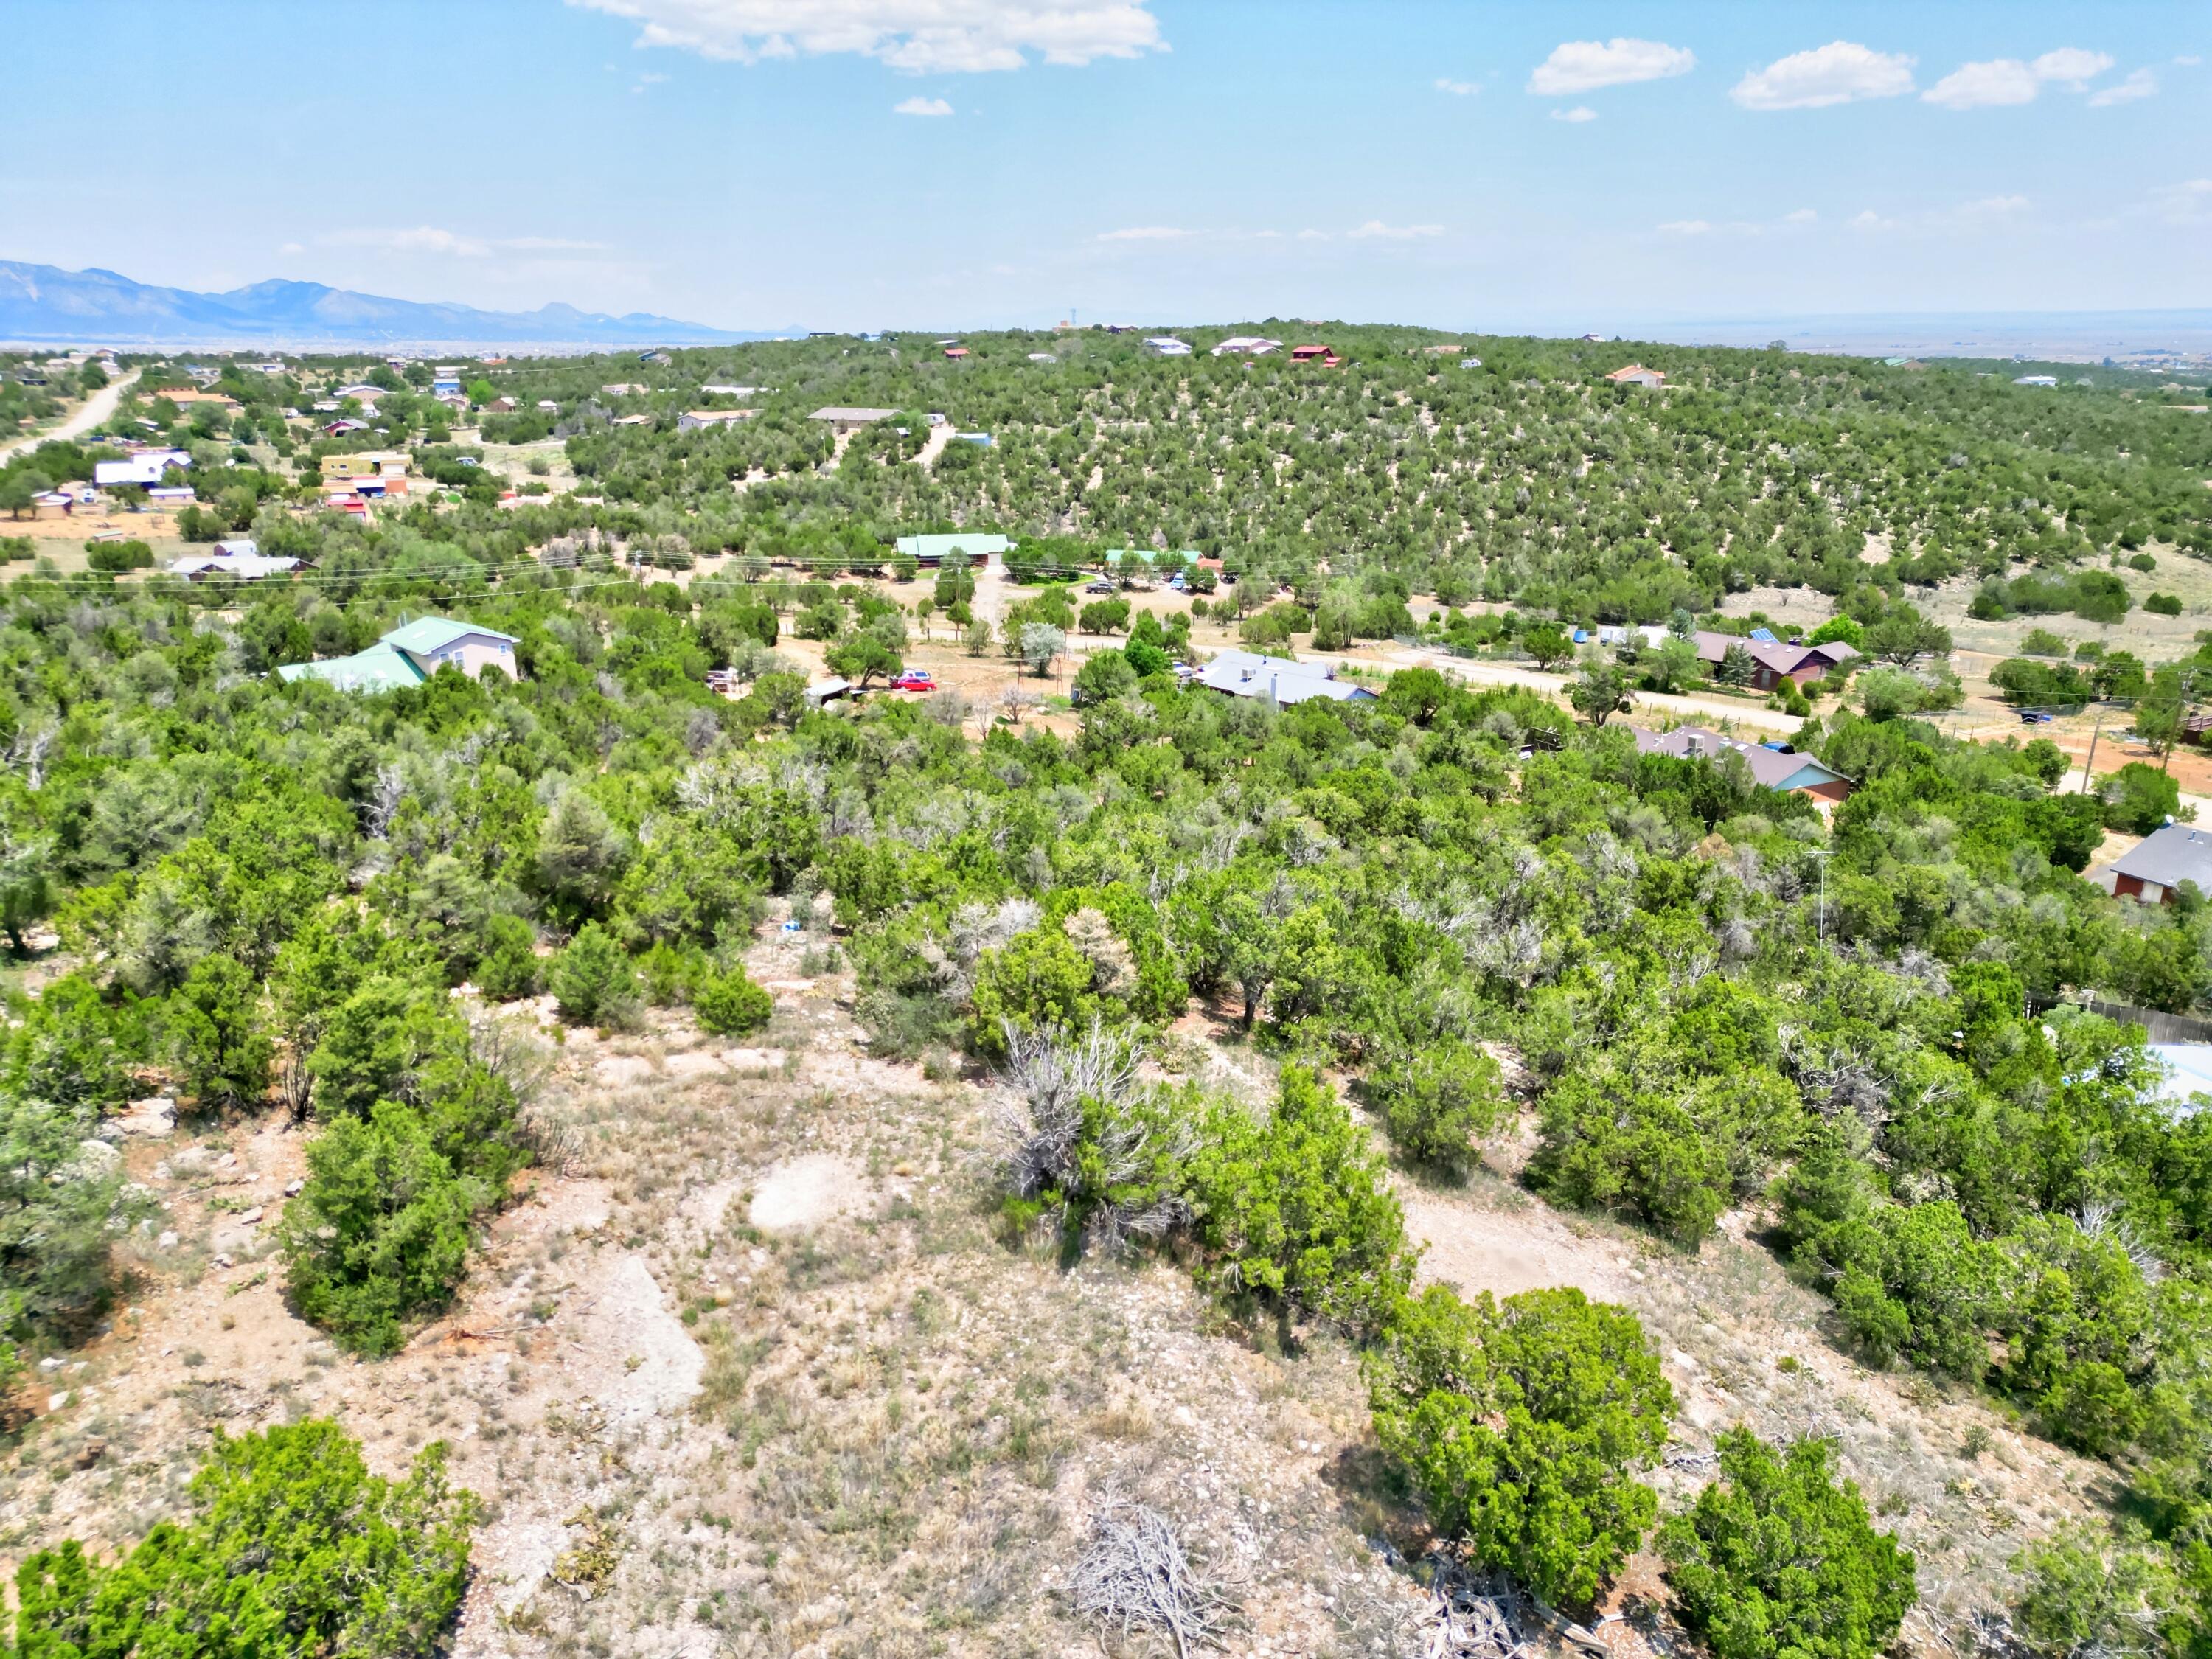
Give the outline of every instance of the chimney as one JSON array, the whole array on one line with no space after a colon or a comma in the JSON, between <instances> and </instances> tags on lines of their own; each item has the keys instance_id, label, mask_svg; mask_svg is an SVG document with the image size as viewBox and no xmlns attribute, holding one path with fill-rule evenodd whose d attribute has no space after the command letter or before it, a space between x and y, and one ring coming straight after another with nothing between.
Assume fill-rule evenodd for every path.
<instances>
[{"instance_id":1,"label":"chimney","mask_svg":"<svg viewBox=\"0 0 2212 1659\"><path fill-rule=\"evenodd\" d=\"M1702 735L1693 732L1686 736L1685 750L1686 756L1692 758L1701 757L1704 751L1704 745Z\"/></svg>"}]
</instances>

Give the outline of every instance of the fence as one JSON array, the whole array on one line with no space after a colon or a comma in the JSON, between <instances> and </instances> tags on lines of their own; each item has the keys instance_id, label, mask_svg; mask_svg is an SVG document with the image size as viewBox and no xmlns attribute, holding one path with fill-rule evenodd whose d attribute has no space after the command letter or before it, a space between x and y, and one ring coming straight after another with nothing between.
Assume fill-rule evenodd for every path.
<instances>
[{"instance_id":1,"label":"fence","mask_svg":"<svg viewBox=\"0 0 2212 1659\"><path fill-rule=\"evenodd\" d=\"M2184 1015L2147 1010L2112 1002L2085 994L2070 1000L2090 1012L2114 1020L2141 1024L2152 1042L2165 1043L2212 1043L2212 1022Z\"/></svg>"}]
</instances>

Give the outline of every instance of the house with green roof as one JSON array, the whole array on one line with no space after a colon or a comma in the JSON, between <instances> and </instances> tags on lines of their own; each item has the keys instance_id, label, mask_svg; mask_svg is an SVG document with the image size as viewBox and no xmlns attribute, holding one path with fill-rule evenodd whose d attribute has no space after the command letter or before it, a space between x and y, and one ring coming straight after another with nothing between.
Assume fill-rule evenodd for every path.
<instances>
[{"instance_id":1,"label":"house with green roof","mask_svg":"<svg viewBox=\"0 0 2212 1659\"><path fill-rule=\"evenodd\" d=\"M923 568L939 568L947 555L957 550L965 553L975 565L987 565L993 557L1002 558L1014 545L1008 536L994 532L963 532L947 533L930 533L899 536L895 542L897 554L914 558Z\"/></svg>"},{"instance_id":2,"label":"house with green roof","mask_svg":"<svg viewBox=\"0 0 2212 1659\"><path fill-rule=\"evenodd\" d=\"M344 690L377 693L422 683L443 666L450 665L472 678L479 678L488 667L519 679L514 637L471 623L429 616L404 623L366 650L347 657L281 665L276 672L287 682L312 678L325 680Z\"/></svg>"}]
</instances>

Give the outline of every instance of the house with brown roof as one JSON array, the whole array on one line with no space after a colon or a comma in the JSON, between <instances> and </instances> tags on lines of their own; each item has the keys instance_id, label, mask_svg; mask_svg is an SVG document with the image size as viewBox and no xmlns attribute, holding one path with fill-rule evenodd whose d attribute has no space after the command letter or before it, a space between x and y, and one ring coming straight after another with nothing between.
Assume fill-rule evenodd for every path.
<instances>
[{"instance_id":1,"label":"house with brown roof","mask_svg":"<svg viewBox=\"0 0 2212 1659\"><path fill-rule=\"evenodd\" d=\"M1699 659L1717 673L1730 649L1741 647L1752 662L1751 686L1756 690L1770 690L1786 678L1800 687L1826 676L1833 665L1856 658L1861 653L1843 641L1831 641L1814 646L1776 641L1700 629L1692 635Z\"/></svg>"},{"instance_id":2,"label":"house with brown roof","mask_svg":"<svg viewBox=\"0 0 2212 1659\"><path fill-rule=\"evenodd\" d=\"M1604 378L1615 385L1633 385L1648 388L1664 387L1666 377L1663 372L1648 368L1639 364L1632 363L1609 374Z\"/></svg>"}]
</instances>

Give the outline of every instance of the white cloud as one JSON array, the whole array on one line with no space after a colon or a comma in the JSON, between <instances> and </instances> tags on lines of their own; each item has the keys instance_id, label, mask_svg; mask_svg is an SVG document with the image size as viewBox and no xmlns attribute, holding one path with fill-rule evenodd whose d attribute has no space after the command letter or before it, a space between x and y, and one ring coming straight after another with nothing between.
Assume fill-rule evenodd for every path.
<instances>
[{"instance_id":1,"label":"white cloud","mask_svg":"<svg viewBox=\"0 0 2212 1659\"><path fill-rule=\"evenodd\" d=\"M1431 237L1442 234L1444 228L1439 224L1417 224L1403 226L1391 226L1379 220L1371 219L1346 233L1348 239L1404 240Z\"/></svg>"},{"instance_id":2,"label":"white cloud","mask_svg":"<svg viewBox=\"0 0 2212 1659\"><path fill-rule=\"evenodd\" d=\"M2110 55L2075 47L2066 47L2047 52L2033 60L2030 66L2039 79L2065 83L2079 88L2082 83L2113 67L2114 60Z\"/></svg>"},{"instance_id":3,"label":"white cloud","mask_svg":"<svg viewBox=\"0 0 2212 1659\"><path fill-rule=\"evenodd\" d=\"M1948 75L1923 94L1923 100L1957 110L2019 105L2033 102L2040 90L2040 82L2028 64L2014 58L1968 64Z\"/></svg>"},{"instance_id":4,"label":"white cloud","mask_svg":"<svg viewBox=\"0 0 2212 1659\"><path fill-rule=\"evenodd\" d=\"M918 95L906 99L893 107L893 113L905 116L931 118L951 117L954 112L952 106L943 98L925 98Z\"/></svg>"},{"instance_id":5,"label":"white cloud","mask_svg":"<svg viewBox=\"0 0 2212 1659\"><path fill-rule=\"evenodd\" d=\"M1617 36L1609 41L1571 41L1562 43L1532 73L1527 89L1533 94L1554 96L1574 95L1611 86L1645 82L1688 73L1696 64L1692 52L1656 41Z\"/></svg>"},{"instance_id":6,"label":"white cloud","mask_svg":"<svg viewBox=\"0 0 2212 1659\"><path fill-rule=\"evenodd\" d=\"M2120 82L2099 90L2087 100L2091 107L2105 107L2156 95L2159 89L2155 74L2148 68L2138 68Z\"/></svg>"},{"instance_id":7,"label":"white cloud","mask_svg":"<svg viewBox=\"0 0 2212 1659\"><path fill-rule=\"evenodd\" d=\"M306 252L305 246L297 241L283 244L278 250L279 254L284 256L292 256L302 254Z\"/></svg>"},{"instance_id":8,"label":"white cloud","mask_svg":"<svg viewBox=\"0 0 2212 1659\"><path fill-rule=\"evenodd\" d=\"M2203 61L2201 56L2194 54L2177 55L2172 61L2176 66L2193 68L2200 66Z\"/></svg>"},{"instance_id":9,"label":"white cloud","mask_svg":"<svg viewBox=\"0 0 2212 1659\"><path fill-rule=\"evenodd\" d=\"M316 236L317 246L362 248L397 254L428 254L468 258L482 258L501 252L602 252L608 245L597 241L543 236L487 238L462 234L429 225L400 228L350 228Z\"/></svg>"},{"instance_id":10,"label":"white cloud","mask_svg":"<svg viewBox=\"0 0 2212 1659\"><path fill-rule=\"evenodd\" d=\"M2212 178L2201 178L2154 189L2151 198L2152 210L2171 225L2189 225L2212 222Z\"/></svg>"},{"instance_id":11,"label":"white cloud","mask_svg":"<svg viewBox=\"0 0 2212 1659\"><path fill-rule=\"evenodd\" d=\"M1686 237L1699 236L1710 234L1714 229L1711 222L1702 220L1684 220L1664 222L1656 228L1661 234Z\"/></svg>"},{"instance_id":12,"label":"white cloud","mask_svg":"<svg viewBox=\"0 0 2212 1659\"><path fill-rule=\"evenodd\" d=\"M1796 225L1812 224L1818 221L1819 216L1816 211L1808 208L1795 210L1784 216L1784 222Z\"/></svg>"},{"instance_id":13,"label":"white cloud","mask_svg":"<svg viewBox=\"0 0 2212 1659\"><path fill-rule=\"evenodd\" d=\"M1923 100L1957 110L2022 105L2034 101L2045 84L2056 82L2080 91L2087 81L2111 68L2114 61L2107 55L2074 46L2048 51L2031 62L2005 58L1965 64L1923 94Z\"/></svg>"},{"instance_id":14,"label":"white cloud","mask_svg":"<svg viewBox=\"0 0 2212 1659\"><path fill-rule=\"evenodd\" d=\"M1594 121L1599 118L1597 112L1587 106L1579 106L1565 109L1553 109L1550 113L1551 119L1573 124L1581 124Z\"/></svg>"},{"instance_id":15,"label":"white cloud","mask_svg":"<svg viewBox=\"0 0 2212 1659\"><path fill-rule=\"evenodd\" d=\"M1145 241L1180 240L1195 234L1188 229L1163 226L1148 226L1123 228L1100 234L1097 239L1101 241Z\"/></svg>"},{"instance_id":16,"label":"white cloud","mask_svg":"<svg viewBox=\"0 0 2212 1659\"><path fill-rule=\"evenodd\" d=\"M2031 207L2030 198L2017 193L1973 199L1946 208L1931 209L1898 217L1885 216L1871 210L1863 210L1850 221L1850 228L1864 233L1970 234L1989 230L2014 222Z\"/></svg>"},{"instance_id":17,"label":"white cloud","mask_svg":"<svg viewBox=\"0 0 2212 1659\"><path fill-rule=\"evenodd\" d=\"M1305 228L1297 232L1297 240L1315 241L1332 240L1330 234L1313 228Z\"/></svg>"},{"instance_id":18,"label":"white cloud","mask_svg":"<svg viewBox=\"0 0 2212 1659\"><path fill-rule=\"evenodd\" d=\"M1166 47L1147 0L568 0L571 3L639 23L638 46L691 50L708 58L750 64L767 58L845 53L866 56L907 72L977 72L1019 69L1035 55L1052 64L1079 65L1105 57L1129 58Z\"/></svg>"},{"instance_id":19,"label":"white cloud","mask_svg":"<svg viewBox=\"0 0 2212 1659\"><path fill-rule=\"evenodd\" d=\"M1897 96L1912 90L1912 67L1916 60L1909 55L1880 53L1861 44L1838 40L1823 46L1786 56L1763 69L1748 72L1730 92L1734 101L1745 108L1768 111L1823 107L1867 99Z\"/></svg>"},{"instance_id":20,"label":"white cloud","mask_svg":"<svg viewBox=\"0 0 2212 1659\"><path fill-rule=\"evenodd\" d=\"M1482 89L1479 83L1447 78L1439 78L1434 82L1435 89L1457 96L1468 96L1478 95Z\"/></svg>"}]
</instances>

